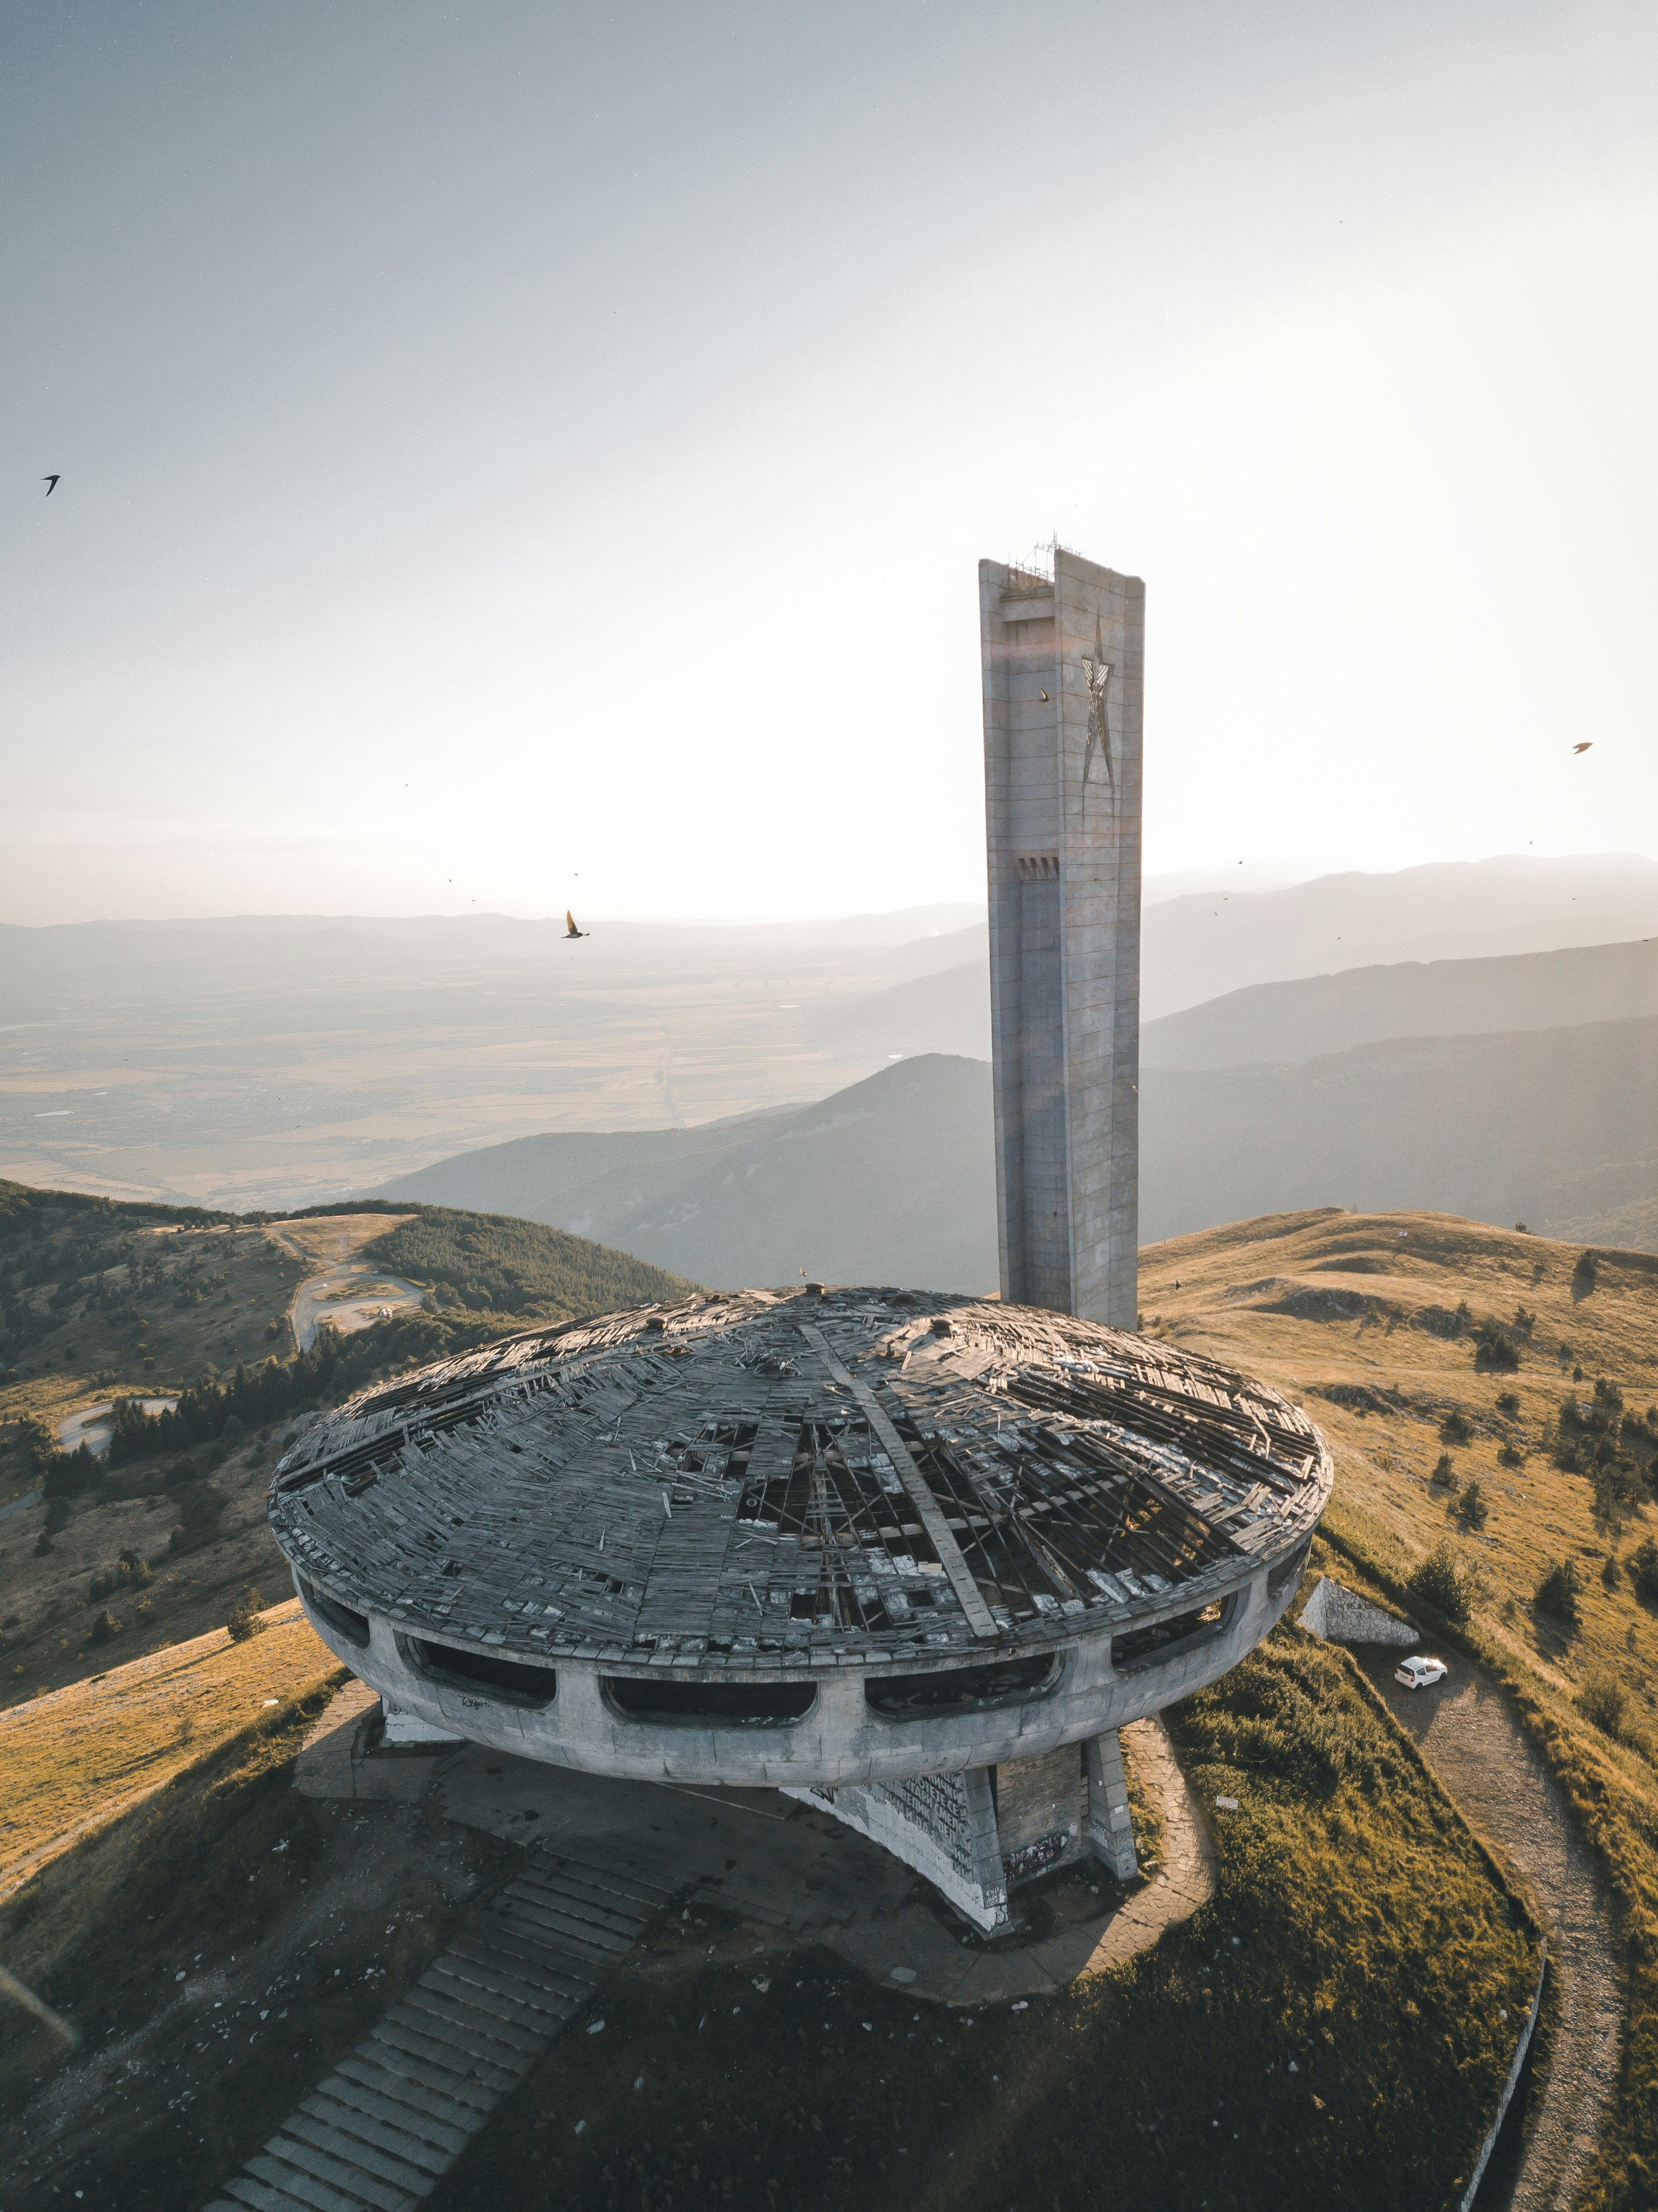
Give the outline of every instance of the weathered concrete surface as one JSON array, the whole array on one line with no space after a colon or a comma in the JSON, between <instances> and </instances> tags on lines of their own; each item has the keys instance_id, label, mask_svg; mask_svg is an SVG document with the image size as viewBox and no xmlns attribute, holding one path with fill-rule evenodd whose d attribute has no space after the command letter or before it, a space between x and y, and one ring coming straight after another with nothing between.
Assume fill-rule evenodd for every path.
<instances>
[{"instance_id":1,"label":"weathered concrete surface","mask_svg":"<svg viewBox=\"0 0 1658 2212\"><path fill-rule=\"evenodd\" d=\"M1446 1655L1449 1674L1438 1689L1413 1692L1394 1682L1391 1655L1359 1652L1358 1661L1453 1798L1490 1843L1506 1856L1530 1893L1547 1929L1557 2021L1546 2074L1527 2100L1526 2148L1509 2205L1516 2212L1568 2212L1583 2180L1619 2062L1623 1989L1611 1905L1596 1860L1574 1829L1564 1797L1502 1689L1481 1670L1454 1655ZM1498 2212L1501 2199L1481 2197L1485 2212Z\"/></svg>"},{"instance_id":2,"label":"weathered concrete surface","mask_svg":"<svg viewBox=\"0 0 1658 2212\"><path fill-rule=\"evenodd\" d=\"M1300 1625L1321 1638L1340 1643L1409 1647L1422 1642L1419 1631L1326 1575L1321 1577L1300 1613Z\"/></svg>"},{"instance_id":3,"label":"weathered concrete surface","mask_svg":"<svg viewBox=\"0 0 1658 2212\"><path fill-rule=\"evenodd\" d=\"M1124 1894L1097 1870L1076 1869L1013 1901L1028 1913L1038 1901L1056 1923L1040 1938L1003 1937L985 1947L969 1943L925 1904L912 1900L895 1913L840 1924L825 1934L828 1943L876 1980L896 1980L910 1994L957 2006L970 2006L1052 1993L1085 1976L1102 1972L1147 1948L1213 1896L1215 1883L1213 1849L1204 1818L1179 1769L1160 1721L1150 1720L1125 1731L1130 1759L1157 1806L1163 1829L1163 1859L1145 1882Z\"/></svg>"},{"instance_id":4,"label":"weathered concrete surface","mask_svg":"<svg viewBox=\"0 0 1658 2212\"><path fill-rule=\"evenodd\" d=\"M1047 1312L942 1294L809 1289L734 1294L522 1335L426 1369L325 1415L282 1461L270 1515L316 1633L394 1706L434 1728L512 1753L632 1779L839 1789L1027 1760L1139 1718L1218 1678L1266 1634L1290 1602L1333 1476L1329 1455L1305 1413L1276 1392L1169 1346ZM1026 1662L996 1691L883 1695L883 1686L993 1662Z\"/></svg>"},{"instance_id":5,"label":"weathered concrete surface","mask_svg":"<svg viewBox=\"0 0 1658 2212\"><path fill-rule=\"evenodd\" d=\"M987 1946L964 1937L963 1925L939 1908L911 1870L825 1812L770 1790L647 1784L592 1777L471 1747L428 1760L380 1753L349 1758L373 1715L359 1683L337 1695L307 1745L295 1785L311 1795L362 1798L385 1795L376 1779L418 1773L422 1790L431 1776L433 1806L449 1818L522 1845L605 1866L789 1936L815 1936L878 1981L895 1980L918 1998L967 2006L1051 1992L1134 1955L1209 1899L1214 1890L1214 1856L1206 1822L1181 1773L1160 1721L1141 1722L1125 1732L1127 1752L1163 1823L1162 1857L1127 1893L1096 1867L1084 1863L1015 1898L1019 1928Z\"/></svg>"},{"instance_id":6,"label":"weathered concrete surface","mask_svg":"<svg viewBox=\"0 0 1658 2212\"><path fill-rule=\"evenodd\" d=\"M1002 1297L1133 1329L1137 1313L1139 902L1145 585L1055 546L1052 577L986 561L980 565L993 1046Z\"/></svg>"},{"instance_id":7,"label":"weathered concrete surface","mask_svg":"<svg viewBox=\"0 0 1658 2212\"><path fill-rule=\"evenodd\" d=\"M560 1661L556 1696L543 1710L529 1710L416 1673L405 1655L406 1640L390 1620L371 1615L369 1643L360 1646L302 1594L305 1613L319 1638L404 1711L496 1751L627 1779L780 1788L897 1783L919 1775L1001 1765L1076 1743L1149 1715L1223 1676L1269 1632L1294 1595L1293 1581L1272 1592L1272 1574L1243 1556L1219 1571L1230 1583L1236 1609L1212 1632L1163 1648L1147 1663L1113 1667L1111 1638L1096 1632L1064 1653L1054 1687L1020 1702L937 1717L892 1721L870 1712L861 1670L823 1671L811 1709L798 1723L774 1727L638 1719L620 1711L605 1692L604 1662L581 1656Z\"/></svg>"},{"instance_id":8,"label":"weathered concrete surface","mask_svg":"<svg viewBox=\"0 0 1658 2212\"><path fill-rule=\"evenodd\" d=\"M382 1717L380 1698L367 1684L354 1679L337 1692L311 1729L296 1759L293 1786L300 1794L321 1799L415 1802L425 1795L435 1763L435 1756L403 1753L377 1755Z\"/></svg>"}]
</instances>

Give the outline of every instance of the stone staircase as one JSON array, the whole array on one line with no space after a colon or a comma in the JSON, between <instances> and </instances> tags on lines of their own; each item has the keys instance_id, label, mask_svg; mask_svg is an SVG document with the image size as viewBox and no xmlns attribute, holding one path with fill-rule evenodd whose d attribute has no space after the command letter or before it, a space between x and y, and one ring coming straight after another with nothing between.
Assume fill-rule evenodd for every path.
<instances>
[{"instance_id":1,"label":"stone staircase","mask_svg":"<svg viewBox=\"0 0 1658 2212\"><path fill-rule=\"evenodd\" d=\"M216 2212L402 2212L430 2192L503 2096L516 2087L565 2022L585 2006L669 1900L667 1887L568 1857L539 1857L495 1894L386 2016L205 2208Z\"/></svg>"}]
</instances>

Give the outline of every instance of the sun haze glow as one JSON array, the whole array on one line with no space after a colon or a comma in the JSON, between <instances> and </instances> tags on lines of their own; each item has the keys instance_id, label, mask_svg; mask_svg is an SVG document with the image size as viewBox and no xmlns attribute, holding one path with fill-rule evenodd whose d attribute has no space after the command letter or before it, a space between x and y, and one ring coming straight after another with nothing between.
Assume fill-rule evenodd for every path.
<instances>
[{"instance_id":1,"label":"sun haze glow","mask_svg":"<svg viewBox=\"0 0 1658 2212\"><path fill-rule=\"evenodd\" d=\"M1148 580L1147 865L1159 872L1306 855L1340 866L1648 845L1658 791L1643 629L1652 598L1658 172L1644 93L1658 64L1658 21L1627 7L1412 6L1006 6L447 10L369 3L349 9L22 9L7 18L3 155L10 325L0 545L7 596L3 920L246 911L808 915L983 896L975 563L1059 537Z\"/></svg>"}]
</instances>

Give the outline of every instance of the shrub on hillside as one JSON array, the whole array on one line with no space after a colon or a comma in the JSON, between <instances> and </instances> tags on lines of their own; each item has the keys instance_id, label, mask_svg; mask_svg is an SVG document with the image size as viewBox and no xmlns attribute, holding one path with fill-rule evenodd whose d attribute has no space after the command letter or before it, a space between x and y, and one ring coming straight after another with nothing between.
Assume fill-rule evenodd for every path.
<instances>
[{"instance_id":1,"label":"shrub on hillside","mask_svg":"<svg viewBox=\"0 0 1658 2212\"><path fill-rule=\"evenodd\" d=\"M1475 1344L1474 1362L1476 1367L1484 1370L1516 1370L1520 1364L1519 1352L1509 1330L1494 1318L1489 1318L1481 1324Z\"/></svg>"},{"instance_id":2,"label":"shrub on hillside","mask_svg":"<svg viewBox=\"0 0 1658 2212\"><path fill-rule=\"evenodd\" d=\"M1512 1443L1506 1443L1499 1448L1497 1456L1500 1465L1511 1469L1521 1468L1524 1463L1524 1452Z\"/></svg>"},{"instance_id":3,"label":"shrub on hillside","mask_svg":"<svg viewBox=\"0 0 1658 2212\"><path fill-rule=\"evenodd\" d=\"M1457 1480L1453 1462L1449 1452L1441 1453L1431 1473L1430 1480L1434 1486L1443 1488L1455 1488Z\"/></svg>"},{"instance_id":4,"label":"shrub on hillside","mask_svg":"<svg viewBox=\"0 0 1658 2212\"><path fill-rule=\"evenodd\" d=\"M1546 1570L1536 1587L1533 1602L1539 1611L1572 1628L1577 1626L1579 1617L1578 1598L1581 1584L1576 1565L1569 1559L1553 1562Z\"/></svg>"},{"instance_id":5,"label":"shrub on hillside","mask_svg":"<svg viewBox=\"0 0 1658 2212\"><path fill-rule=\"evenodd\" d=\"M1473 1424L1461 1408L1454 1408L1443 1419L1440 1431L1442 1441L1452 1443L1464 1444L1471 1441L1474 1434Z\"/></svg>"},{"instance_id":6,"label":"shrub on hillside","mask_svg":"<svg viewBox=\"0 0 1658 2212\"><path fill-rule=\"evenodd\" d=\"M1621 1740L1625 1729L1627 1702L1625 1689L1612 1675L1599 1670L1587 1677L1574 1699L1577 1710L1586 1720L1612 1739Z\"/></svg>"},{"instance_id":7,"label":"shrub on hillside","mask_svg":"<svg viewBox=\"0 0 1658 2212\"><path fill-rule=\"evenodd\" d=\"M45 1513L45 1529L54 1534L66 1526L71 1516L71 1511L68 1500L61 1496L52 1496L46 1501Z\"/></svg>"},{"instance_id":8,"label":"shrub on hillside","mask_svg":"<svg viewBox=\"0 0 1658 2212\"><path fill-rule=\"evenodd\" d=\"M1454 1510L1456 1518L1461 1525L1469 1529L1482 1529L1489 1516L1489 1506L1477 1479L1472 1477L1456 1501Z\"/></svg>"},{"instance_id":9,"label":"shrub on hillside","mask_svg":"<svg viewBox=\"0 0 1658 2212\"><path fill-rule=\"evenodd\" d=\"M176 1555L199 1548L212 1541L226 1502L222 1496L206 1484L192 1481L180 1491L181 1521L172 1528L169 1538L169 1551Z\"/></svg>"},{"instance_id":10,"label":"shrub on hillside","mask_svg":"<svg viewBox=\"0 0 1658 2212\"><path fill-rule=\"evenodd\" d=\"M120 1632L120 1625L113 1613L106 1607L94 1620L91 1632L93 1640L100 1644L107 1643Z\"/></svg>"},{"instance_id":11,"label":"shrub on hillside","mask_svg":"<svg viewBox=\"0 0 1658 2212\"><path fill-rule=\"evenodd\" d=\"M1594 1290L1598 1281L1598 1267L1596 1255L1591 1250L1586 1249L1581 1253L1574 1268L1572 1281L1574 1291L1582 1296Z\"/></svg>"},{"instance_id":12,"label":"shrub on hillside","mask_svg":"<svg viewBox=\"0 0 1658 2212\"><path fill-rule=\"evenodd\" d=\"M1658 1543L1649 1534L1631 1553L1625 1565L1625 1571L1637 1595L1649 1603L1658 1603Z\"/></svg>"},{"instance_id":13,"label":"shrub on hillside","mask_svg":"<svg viewBox=\"0 0 1658 2212\"><path fill-rule=\"evenodd\" d=\"M264 1632L268 1625L259 1615L258 1590L251 1585L235 1602L227 1618L226 1627L233 1641L238 1643L246 1641Z\"/></svg>"},{"instance_id":14,"label":"shrub on hillside","mask_svg":"<svg viewBox=\"0 0 1658 2212\"><path fill-rule=\"evenodd\" d=\"M1465 1623L1471 1615L1473 1593L1473 1580L1448 1543L1442 1541L1427 1555L1411 1577L1406 1586L1412 1598L1453 1624Z\"/></svg>"},{"instance_id":15,"label":"shrub on hillside","mask_svg":"<svg viewBox=\"0 0 1658 2212\"><path fill-rule=\"evenodd\" d=\"M153 1579L152 1571L147 1561L132 1551L123 1552L114 1566L95 1572L88 1587L88 1603L94 1603L112 1595L122 1594L146 1585Z\"/></svg>"}]
</instances>

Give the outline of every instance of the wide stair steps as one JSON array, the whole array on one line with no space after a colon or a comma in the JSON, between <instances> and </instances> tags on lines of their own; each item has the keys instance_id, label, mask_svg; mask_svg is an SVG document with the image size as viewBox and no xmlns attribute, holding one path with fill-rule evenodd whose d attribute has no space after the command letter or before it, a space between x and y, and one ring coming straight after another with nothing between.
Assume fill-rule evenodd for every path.
<instances>
[{"instance_id":1,"label":"wide stair steps","mask_svg":"<svg viewBox=\"0 0 1658 2212\"><path fill-rule=\"evenodd\" d=\"M431 2191L502 2097L517 2085L566 2021L584 2007L667 1901L670 1892L641 1878L562 1857L533 1865L495 1894L372 2032L204 2209L214 2212L402 2212Z\"/></svg>"}]
</instances>

